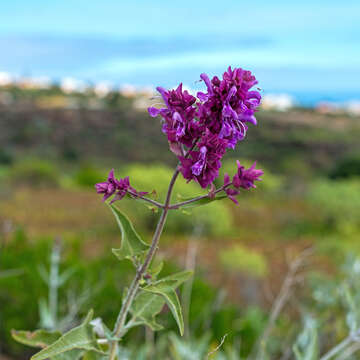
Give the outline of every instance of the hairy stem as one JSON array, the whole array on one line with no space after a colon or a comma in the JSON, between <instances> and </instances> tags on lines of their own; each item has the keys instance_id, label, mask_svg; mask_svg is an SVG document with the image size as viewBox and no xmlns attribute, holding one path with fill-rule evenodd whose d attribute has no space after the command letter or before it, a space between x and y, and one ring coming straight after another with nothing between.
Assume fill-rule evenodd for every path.
<instances>
[{"instance_id":1,"label":"hairy stem","mask_svg":"<svg viewBox=\"0 0 360 360\"><path fill-rule=\"evenodd\" d=\"M164 227L169 209L172 191L179 173L179 169L177 167L170 182L166 197L165 203L160 217L154 234L152 240L151 246L143 264L138 268L136 275L130 287L126 297L124 301L120 311L115 325L113 335L116 339L111 342L110 351L109 360L114 360L116 357L118 337L120 336L126 320L127 315L138 291L141 279L146 272L156 252L158 243Z\"/></svg>"},{"instance_id":2,"label":"hairy stem","mask_svg":"<svg viewBox=\"0 0 360 360\"><path fill-rule=\"evenodd\" d=\"M174 210L172 209L177 209L181 207L198 201L209 197L209 194L205 194L185 201L174 204L169 206L169 209ZM224 190L229 186L232 184L226 184L228 185L224 185L217 189L212 193L214 195Z\"/></svg>"},{"instance_id":3,"label":"hairy stem","mask_svg":"<svg viewBox=\"0 0 360 360\"><path fill-rule=\"evenodd\" d=\"M127 190L128 194L129 194L135 198L139 198L159 208L164 208L164 205L156 201L146 197L132 192L133 191Z\"/></svg>"}]
</instances>

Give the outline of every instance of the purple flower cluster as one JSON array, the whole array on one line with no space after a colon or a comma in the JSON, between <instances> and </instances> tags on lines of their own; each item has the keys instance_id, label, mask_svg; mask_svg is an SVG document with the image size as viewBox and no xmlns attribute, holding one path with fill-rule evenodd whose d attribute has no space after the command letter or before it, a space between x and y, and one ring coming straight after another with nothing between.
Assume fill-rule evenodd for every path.
<instances>
[{"instance_id":1,"label":"purple flower cluster","mask_svg":"<svg viewBox=\"0 0 360 360\"><path fill-rule=\"evenodd\" d=\"M224 174L224 185L225 191L227 195L234 203L238 204L238 200L234 197L239 194L241 188L248 190L252 188L256 188L255 181L261 181L260 177L265 173L260 169L256 169L256 162L248 169L241 165L239 161L237 161L237 167L238 167L237 171L233 177L232 183L228 174ZM229 187L231 185L234 187Z\"/></svg>"},{"instance_id":2,"label":"purple flower cluster","mask_svg":"<svg viewBox=\"0 0 360 360\"><path fill-rule=\"evenodd\" d=\"M111 202L112 203L117 200L121 200L128 192L132 197L142 196L148 193L144 192L137 192L134 188L130 186L129 177L126 177L122 179L116 179L114 175L114 168L109 173L107 181L99 183L95 185L97 193L104 194L103 201L107 200L110 197L115 194L115 195Z\"/></svg>"},{"instance_id":3,"label":"purple flower cluster","mask_svg":"<svg viewBox=\"0 0 360 360\"><path fill-rule=\"evenodd\" d=\"M261 96L259 92L249 90L258 82L250 72L236 67L233 71L230 66L223 75L222 80L215 76L211 81L205 73L200 76L206 85L207 93L199 92L196 98L182 88L182 83L177 89L167 91L161 87L156 88L163 98L165 107L160 109L152 107L148 109L150 115L154 117L160 115L163 120L162 130L167 136L171 151L177 155L180 162L180 170L186 180L196 180L204 189L213 183L214 179L218 177L222 159L228 148L234 149L237 143L245 137L248 128L246 122L256 125L256 120L254 114L260 104Z\"/></svg>"},{"instance_id":4,"label":"purple flower cluster","mask_svg":"<svg viewBox=\"0 0 360 360\"><path fill-rule=\"evenodd\" d=\"M187 181L197 181L203 189L210 186L209 196L213 196L220 191L224 191L231 200L237 203L235 196L239 194L240 187L247 190L257 186L253 183L259 180L264 171L255 168L255 163L247 170L237 161L238 170L232 179L226 174L224 180L224 185L216 191L213 181L218 177L222 159L228 149L234 149L238 142L244 139L248 128L247 123L257 124L254 114L260 104L261 96L259 92L251 89L258 82L250 72L239 68L232 69L230 66L221 79L215 76L210 80L206 74L199 75L206 86L207 92L198 92L195 98L187 90L183 90L182 83L175 90L166 90L160 87L156 88L164 101L165 107L159 109L154 107L148 107L149 114L153 117L160 115L162 119L162 131L167 137L170 149L179 159L179 170ZM104 201L115 194L111 202L122 199L127 193L133 197L140 197L147 193L137 191L130 186L129 178L118 179L114 178L114 170L110 171L107 181L96 184L97 193L104 195Z\"/></svg>"}]
</instances>

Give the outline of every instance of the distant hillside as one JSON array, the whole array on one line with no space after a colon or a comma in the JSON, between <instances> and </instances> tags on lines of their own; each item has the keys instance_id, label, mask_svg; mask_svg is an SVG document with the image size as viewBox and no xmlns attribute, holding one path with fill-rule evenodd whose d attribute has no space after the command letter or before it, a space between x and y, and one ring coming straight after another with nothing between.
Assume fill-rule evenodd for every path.
<instances>
[{"instance_id":1,"label":"distant hillside","mask_svg":"<svg viewBox=\"0 0 360 360\"><path fill-rule=\"evenodd\" d=\"M135 110L131 101L120 96L115 100L105 99L102 107L91 108L91 99L83 97L79 106L68 108L57 107L49 108L39 105L39 99L33 96L25 99L19 95L10 105L0 105L0 162L13 160L24 155L39 155L50 158L61 158L71 161L80 161L92 159L100 159L106 162L115 159L120 163L135 161L145 162L162 161L174 163L174 158L166 149L166 138L161 133L160 120L151 118L145 111ZM295 173L309 167L321 171L328 171L336 161L344 157L360 153L360 119L343 115L323 115L309 110L297 109L286 113L262 111L257 114L259 126L250 126L247 137L235 152L230 151L228 156L259 161L276 172L291 168ZM43 100L40 104L47 104Z\"/></svg>"}]
</instances>

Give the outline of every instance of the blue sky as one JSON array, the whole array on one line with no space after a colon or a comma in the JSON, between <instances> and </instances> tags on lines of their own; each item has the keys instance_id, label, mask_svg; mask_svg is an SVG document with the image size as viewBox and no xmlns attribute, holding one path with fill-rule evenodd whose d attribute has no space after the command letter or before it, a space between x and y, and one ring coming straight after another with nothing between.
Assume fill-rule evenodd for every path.
<instances>
[{"instance_id":1,"label":"blue sky","mask_svg":"<svg viewBox=\"0 0 360 360\"><path fill-rule=\"evenodd\" d=\"M259 0L249 1L234 0L214 1L107 0L99 1L71 0L3 0L0 5L0 71L8 71L18 74L29 74L35 76L49 76L55 79L66 76L72 76L92 81L107 80L116 83L132 83L138 85L157 85L172 86L182 80L191 87L203 71L213 74L222 72L227 65L241 66L254 71L265 91L298 93L349 94L360 95L360 1L341 2L332 0L272 1Z\"/></svg>"}]
</instances>

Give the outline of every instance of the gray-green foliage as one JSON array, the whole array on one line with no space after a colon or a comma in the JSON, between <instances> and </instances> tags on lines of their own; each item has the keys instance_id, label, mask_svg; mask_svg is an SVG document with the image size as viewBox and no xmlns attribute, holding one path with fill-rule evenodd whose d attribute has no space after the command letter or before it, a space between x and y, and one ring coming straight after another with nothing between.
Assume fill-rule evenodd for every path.
<instances>
[{"instance_id":1,"label":"gray-green foliage","mask_svg":"<svg viewBox=\"0 0 360 360\"><path fill-rule=\"evenodd\" d=\"M344 272L346 276L347 281L343 283L341 288L339 290L339 294L345 307L347 311L346 322L349 328L350 334L358 336L360 335L360 306L359 308L360 300L360 258L351 258L344 264Z\"/></svg>"},{"instance_id":2,"label":"gray-green foliage","mask_svg":"<svg viewBox=\"0 0 360 360\"><path fill-rule=\"evenodd\" d=\"M336 281L333 279L317 279L314 285L313 297L315 301L315 306L312 310L312 315L304 315L304 326L293 347L293 350L297 360L309 360L341 358L342 359L353 359L349 353L354 343L359 342L360 330L360 259L355 257L349 257L344 265L340 280ZM341 336L339 342L328 345L322 349L320 345L325 338L334 337L338 327L341 331ZM326 323L330 321L330 334L326 330ZM320 358L320 352L324 354Z\"/></svg>"},{"instance_id":3,"label":"gray-green foliage","mask_svg":"<svg viewBox=\"0 0 360 360\"><path fill-rule=\"evenodd\" d=\"M67 332L54 342L48 345L48 346L32 357L32 360L43 360L54 357L67 352L72 351L76 351L77 354L79 350L80 351L93 351L101 353L102 352L98 344L94 334L92 325L90 325L93 315L93 311L90 311L83 323Z\"/></svg>"},{"instance_id":4,"label":"gray-green foliage","mask_svg":"<svg viewBox=\"0 0 360 360\"><path fill-rule=\"evenodd\" d=\"M153 281L141 288L130 309L132 316L127 328L137 325L144 324L155 330L159 330L163 327L156 322L155 318L160 312L166 303L170 309L178 325L180 333L183 334L184 326L180 303L177 295L175 291L179 286L191 276L191 272L185 271ZM149 247L141 238L137 233L129 219L118 209L114 206L110 206L112 211L122 232L122 241L120 249L113 250L114 254L121 260L125 258L132 260L136 263L140 260L139 256L143 254ZM161 269L162 265L155 267L149 270L154 280Z\"/></svg>"},{"instance_id":5,"label":"gray-green foliage","mask_svg":"<svg viewBox=\"0 0 360 360\"><path fill-rule=\"evenodd\" d=\"M90 324L93 315L92 311L90 311L83 323L63 335L57 331L53 332L44 330L38 330L32 333L28 331L12 331L13 338L19 342L29 346L42 348L43 349L31 358L33 360L43 360L47 359L60 360L72 360L80 358L86 352L96 352L101 354L102 352L97 343L95 336L93 332L93 328Z\"/></svg>"},{"instance_id":6,"label":"gray-green foliage","mask_svg":"<svg viewBox=\"0 0 360 360\"><path fill-rule=\"evenodd\" d=\"M319 358L318 328L317 330L318 325L316 320L309 316L305 316L304 321L304 328L302 332L298 337L293 347L294 355L295 353L296 360L318 360Z\"/></svg>"},{"instance_id":7,"label":"gray-green foliage","mask_svg":"<svg viewBox=\"0 0 360 360\"><path fill-rule=\"evenodd\" d=\"M44 348L51 344L57 340L61 337L61 333L58 331L54 331L38 330L33 332L27 331L19 331L13 330L12 335L15 340L23 344L33 347L37 347Z\"/></svg>"},{"instance_id":8,"label":"gray-green foliage","mask_svg":"<svg viewBox=\"0 0 360 360\"><path fill-rule=\"evenodd\" d=\"M191 276L191 272L184 271L152 282L142 287L131 309L132 317L131 323L137 325L143 323L149 326L154 330L160 330L162 327L155 322L155 317L161 310L165 303L168 305L178 325L180 333L183 334L184 326L180 303L177 295L175 291L179 286ZM135 261L135 265L139 261L138 257L146 251L150 247L141 238L135 230L129 218L125 215L115 206L111 205L111 209L116 219L122 234L121 248L113 250L114 254L121 260L126 258ZM159 270L153 270L153 277L161 270L161 266Z\"/></svg>"},{"instance_id":9,"label":"gray-green foliage","mask_svg":"<svg viewBox=\"0 0 360 360\"><path fill-rule=\"evenodd\" d=\"M146 292L156 296L160 296L160 299L154 300L161 304L162 301L166 303L171 311L176 321L179 328L180 334L183 335L184 329L184 324L181 307L178 297L175 290L192 275L192 271L184 271L161 279L154 282L142 288L142 290ZM155 311L159 309L160 305L159 304Z\"/></svg>"},{"instance_id":10,"label":"gray-green foliage","mask_svg":"<svg viewBox=\"0 0 360 360\"><path fill-rule=\"evenodd\" d=\"M184 271L156 280L162 268L162 263L155 264L148 269L148 277L140 280L140 287L130 308L131 318L121 331L112 333L101 323L103 333L101 340L107 343L117 340L118 333L122 336L132 327L140 325L147 325L153 330L161 330L162 326L156 322L156 318L166 303L175 319L181 335L184 331L184 324L180 302L176 292L177 288L192 275L192 271ZM42 350L33 356L31 360L44 360L49 358L57 360L78 359L98 359L105 355L104 351L99 345L96 335L96 326L92 323L93 311L91 310L82 324L63 334L59 332L51 332L44 330L38 330L32 333L27 331L12 331L12 335L15 340L29 346L42 348ZM120 248L112 250L119 260L128 259L132 261L135 267L139 272L139 264L145 261L144 254L149 250L149 245L145 243L135 229L129 218L115 206L109 205L119 227L122 236ZM62 281L58 274L59 252L53 251L53 257L57 260L52 262L50 275L43 269L39 272L50 287L52 281L56 281L56 290ZM64 273L63 284L69 277ZM56 274L56 279L51 279L55 276L52 272ZM128 294L125 290L125 300Z\"/></svg>"}]
</instances>

